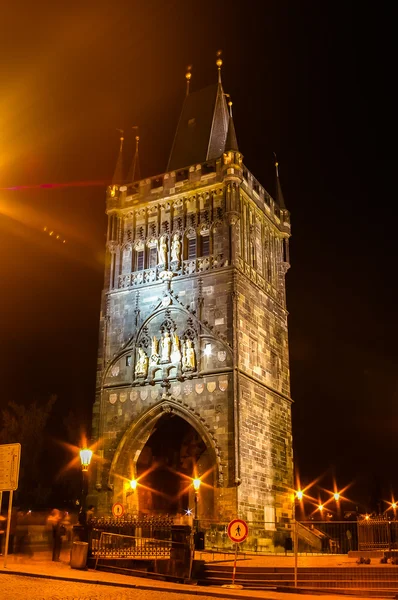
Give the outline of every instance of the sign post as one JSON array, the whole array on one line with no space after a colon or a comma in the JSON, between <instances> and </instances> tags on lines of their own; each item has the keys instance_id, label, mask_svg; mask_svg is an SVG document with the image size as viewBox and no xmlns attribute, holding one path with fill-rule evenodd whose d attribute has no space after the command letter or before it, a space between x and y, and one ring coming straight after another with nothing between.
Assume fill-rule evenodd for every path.
<instances>
[{"instance_id":1,"label":"sign post","mask_svg":"<svg viewBox=\"0 0 398 600\"><path fill-rule=\"evenodd\" d=\"M8 515L7 524L5 546L3 567L6 568L7 564L7 560L9 543L10 526L12 509L13 493L18 487L19 471L21 450L21 446L19 443L9 444L0 445L0 508L1 510L2 491L9 491Z\"/></svg>"},{"instance_id":2,"label":"sign post","mask_svg":"<svg viewBox=\"0 0 398 600\"><path fill-rule=\"evenodd\" d=\"M233 519L229 524L227 530L227 534L231 541L235 543L235 553L233 571L232 580L232 584L223 585L223 587L231 589L242 589L244 586L235 584L236 570L236 566L238 550L238 544L246 540L248 533L248 525L244 520L240 519Z\"/></svg>"}]
</instances>

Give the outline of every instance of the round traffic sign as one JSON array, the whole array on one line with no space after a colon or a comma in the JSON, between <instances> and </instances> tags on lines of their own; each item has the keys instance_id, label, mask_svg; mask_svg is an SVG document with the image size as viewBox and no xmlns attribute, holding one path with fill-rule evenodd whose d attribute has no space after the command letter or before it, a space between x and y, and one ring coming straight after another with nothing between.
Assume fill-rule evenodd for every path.
<instances>
[{"instance_id":1,"label":"round traffic sign","mask_svg":"<svg viewBox=\"0 0 398 600\"><path fill-rule=\"evenodd\" d=\"M125 511L124 506L120 503L114 503L112 507L112 513L114 517L122 517Z\"/></svg>"},{"instance_id":2,"label":"round traffic sign","mask_svg":"<svg viewBox=\"0 0 398 600\"><path fill-rule=\"evenodd\" d=\"M241 543L247 538L248 534L248 525L244 520L240 519L233 519L229 524L227 530L228 537L235 543Z\"/></svg>"}]
</instances>

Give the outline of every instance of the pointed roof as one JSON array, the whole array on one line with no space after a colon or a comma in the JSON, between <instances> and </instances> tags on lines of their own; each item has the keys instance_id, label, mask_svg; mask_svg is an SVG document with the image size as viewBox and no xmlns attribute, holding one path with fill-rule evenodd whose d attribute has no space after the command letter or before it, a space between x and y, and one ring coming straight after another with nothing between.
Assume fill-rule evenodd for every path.
<instances>
[{"instance_id":1,"label":"pointed roof","mask_svg":"<svg viewBox=\"0 0 398 600\"><path fill-rule=\"evenodd\" d=\"M286 206L280 182L279 175L279 170L278 168L279 164L276 159L275 161L276 177L276 201L281 209L285 209L286 211Z\"/></svg>"},{"instance_id":2,"label":"pointed roof","mask_svg":"<svg viewBox=\"0 0 398 600\"><path fill-rule=\"evenodd\" d=\"M186 96L183 106L167 168L167 171L173 171L190 165L202 163L220 156L224 152L229 120L227 106L221 82L221 81Z\"/></svg>"},{"instance_id":3,"label":"pointed roof","mask_svg":"<svg viewBox=\"0 0 398 600\"><path fill-rule=\"evenodd\" d=\"M232 114L231 112L229 119L229 123L227 137L225 144L225 151L229 150L238 152L239 150L236 135L233 119Z\"/></svg>"},{"instance_id":4,"label":"pointed roof","mask_svg":"<svg viewBox=\"0 0 398 600\"><path fill-rule=\"evenodd\" d=\"M134 138L136 142L135 151L130 169L128 175L128 181L129 183L140 180L140 174L139 153L138 149L139 145L139 141L140 139L138 135Z\"/></svg>"},{"instance_id":5,"label":"pointed roof","mask_svg":"<svg viewBox=\"0 0 398 600\"><path fill-rule=\"evenodd\" d=\"M123 132L121 132L119 152L114 173L112 180L112 185L119 184L123 183L124 179L123 174L123 143L124 141Z\"/></svg>"}]
</instances>

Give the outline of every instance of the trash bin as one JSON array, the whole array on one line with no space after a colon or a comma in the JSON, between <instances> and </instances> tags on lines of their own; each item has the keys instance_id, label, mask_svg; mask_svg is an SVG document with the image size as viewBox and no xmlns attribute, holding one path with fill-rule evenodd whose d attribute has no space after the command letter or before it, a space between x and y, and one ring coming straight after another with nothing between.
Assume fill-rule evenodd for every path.
<instances>
[{"instance_id":1,"label":"trash bin","mask_svg":"<svg viewBox=\"0 0 398 600\"><path fill-rule=\"evenodd\" d=\"M70 564L71 568L78 569L84 569L86 568L88 549L88 542L74 541L72 545L71 554Z\"/></svg>"}]
</instances>

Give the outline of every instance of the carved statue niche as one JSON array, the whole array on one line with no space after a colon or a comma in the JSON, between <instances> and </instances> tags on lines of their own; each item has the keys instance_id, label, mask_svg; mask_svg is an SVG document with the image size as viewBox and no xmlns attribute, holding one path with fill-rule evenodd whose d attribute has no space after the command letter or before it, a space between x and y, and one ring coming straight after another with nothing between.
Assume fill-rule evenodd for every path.
<instances>
[{"instance_id":1,"label":"carved statue niche","mask_svg":"<svg viewBox=\"0 0 398 600\"><path fill-rule=\"evenodd\" d=\"M162 334L161 343L161 363L169 363L170 361L171 350L172 340L168 331L166 331Z\"/></svg>"},{"instance_id":2,"label":"carved statue niche","mask_svg":"<svg viewBox=\"0 0 398 600\"><path fill-rule=\"evenodd\" d=\"M181 248L181 244L178 233L177 235L176 233L173 238L173 239L171 247L171 262L176 262L178 266L180 264Z\"/></svg>"},{"instance_id":3,"label":"carved statue niche","mask_svg":"<svg viewBox=\"0 0 398 600\"><path fill-rule=\"evenodd\" d=\"M172 343L171 362L174 363L179 363L181 360L180 341L178 335L174 332L172 339Z\"/></svg>"},{"instance_id":4,"label":"carved statue niche","mask_svg":"<svg viewBox=\"0 0 398 600\"><path fill-rule=\"evenodd\" d=\"M159 340L155 337L157 336L153 336L152 340L151 349L150 361L150 365L153 366L158 364L160 359L159 350Z\"/></svg>"},{"instance_id":5,"label":"carved statue niche","mask_svg":"<svg viewBox=\"0 0 398 600\"><path fill-rule=\"evenodd\" d=\"M135 370L135 375L138 377L146 377L148 372L148 358L145 352L142 348L138 348L138 355Z\"/></svg>"},{"instance_id":6,"label":"carved statue niche","mask_svg":"<svg viewBox=\"0 0 398 600\"><path fill-rule=\"evenodd\" d=\"M194 371L196 368L196 358L195 351L192 340L188 339L183 343L183 348L182 367L183 371Z\"/></svg>"},{"instance_id":7,"label":"carved statue niche","mask_svg":"<svg viewBox=\"0 0 398 600\"><path fill-rule=\"evenodd\" d=\"M158 264L163 265L167 266L167 254L168 248L167 241L167 237L163 235L163 236L160 237L158 249Z\"/></svg>"}]
</instances>

